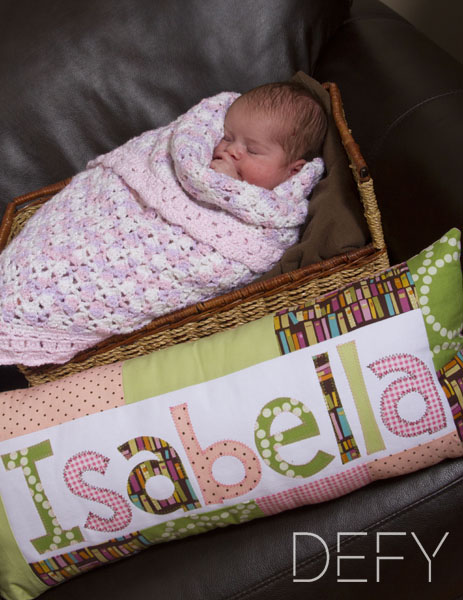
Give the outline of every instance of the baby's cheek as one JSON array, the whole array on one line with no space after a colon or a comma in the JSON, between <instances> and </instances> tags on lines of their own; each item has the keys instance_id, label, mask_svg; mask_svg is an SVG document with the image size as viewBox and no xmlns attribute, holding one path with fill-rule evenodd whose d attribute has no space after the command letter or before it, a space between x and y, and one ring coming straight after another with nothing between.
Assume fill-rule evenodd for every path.
<instances>
[{"instance_id":1,"label":"baby's cheek","mask_svg":"<svg viewBox=\"0 0 463 600\"><path fill-rule=\"evenodd\" d=\"M250 169L254 176L255 177L260 179L260 178L264 177L268 174L269 170L268 166L264 163L260 161L253 161L253 165L250 165Z\"/></svg>"}]
</instances>

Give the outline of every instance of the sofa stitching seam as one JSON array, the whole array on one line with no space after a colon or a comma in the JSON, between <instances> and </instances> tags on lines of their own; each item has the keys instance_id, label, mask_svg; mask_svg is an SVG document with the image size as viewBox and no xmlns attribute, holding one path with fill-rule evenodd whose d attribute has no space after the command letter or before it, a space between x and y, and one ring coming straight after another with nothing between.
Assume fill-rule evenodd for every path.
<instances>
[{"instance_id":1,"label":"sofa stitching seam","mask_svg":"<svg viewBox=\"0 0 463 600\"><path fill-rule=\"evenodd\" d=\"M425 99L419 102L394 119L377 141L373 147L369 161L373 163L379 154L381 149L391 132L403 121L418 109L427 104L445 97L455 95L463 92L463 89L454 89Z\"/></svg>"},{"instance_id":2,"label":"sofa stitching seam","mask_svg":"<svg viewBox=\"0 0 463 600\"><path fill-rule=\"evenodd\" d=\"M378 16L374 15L370 16L354 16L349 18L344 21L343 26L348 25L352 23L368 21L383 21L393 21L399 24L409 27L414 27L411 23L404 18L397 14L398 15L382 15Z\"/></svg>"}]
</instances>

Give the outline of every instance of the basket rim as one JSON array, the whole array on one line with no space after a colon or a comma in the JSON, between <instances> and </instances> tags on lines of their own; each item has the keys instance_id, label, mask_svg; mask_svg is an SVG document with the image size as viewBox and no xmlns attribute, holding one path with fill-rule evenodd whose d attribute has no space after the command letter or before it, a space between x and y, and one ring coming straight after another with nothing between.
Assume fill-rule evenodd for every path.
<instances>
[{"instance_id":1,"label":"basket rim","mask_svg":"<svg viewBox=\"0 0 463 600\"><path fill-rule=\"evenodd\" d=\"M129 334L119 334L109 337L90 348L79 352L72 358L72 362L77 364L104 354L122 346L132 344L150 335L179 328L186 324L204 321L213 316L227 311L244 302L250 302L296 288L311 281L327 278L347 268L358 268L370 263L386 254L386 249L377 249L371 244L362 248L350 251L329 259L284 274L278 275L263 281L255 282L238 289L202 302L197 303L159 317L143 327ZM58 365L51 363L37 367L25 367L28 369L37 370L45 374L54 370Z\"/></svg>"}]
</instances>

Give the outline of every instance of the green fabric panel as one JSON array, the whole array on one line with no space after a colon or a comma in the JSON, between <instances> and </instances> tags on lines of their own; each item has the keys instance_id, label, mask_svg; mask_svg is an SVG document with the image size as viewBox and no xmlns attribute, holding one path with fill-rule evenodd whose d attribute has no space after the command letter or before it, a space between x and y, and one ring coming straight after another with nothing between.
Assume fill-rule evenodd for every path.
<instances>
[{"instance_id":1,"label":"green fabric panel","mask_svg":"<svg viewBox=\"0 0 463 600\"><path fill-rule=\"evenodd\" d=\"M272 314L234 329L230 329L196 341L183 343L151 354L126 361L123 365L122 372L124 397L127 404L214 379L279 356L280 352L274 330Z\"/></svg>"},{"instance_id":2,"label":"green fabric panel","mask_svg":"<svg viewBox=\"0 0 463 600\"><path fill-rule=\"evenodd\" d=\"M2 502L0 498L0 545L1 549L0 566L0 595L7 600L29 600L38 596L50 588L40 581L38 577L34 575L29 565L25 560L18 547L10 527L8 519Z\"/></svg>"},{"instance_id":3,"label":"green fabric panel","mask_svg":"<svg viewBox=\"0 0 463 600\"><path fill-rule=\"evenodd\" d=\"M436 370L441 368L452 359L463 343L463 337L460 333L463 325L463 291L462 276L460 264L460 231L455 228L450 230L447 234L407 262L415 284L419 302L423 316Z\"/></svg>"},{"instance_id":4,"label":"green fabric panel","mask_svg":"<svg viewBox=\"0 0 463 600\"><path fill-rule=\"evenodd\" d=\"M367 454L373 454L386 448L384 441L374 415L369 396L367 391L360 364L356 347L355 341L351 341L346 343L338 345L337 349L345 372L358 414L367 450Z\"/></svg>"}]
</instances>

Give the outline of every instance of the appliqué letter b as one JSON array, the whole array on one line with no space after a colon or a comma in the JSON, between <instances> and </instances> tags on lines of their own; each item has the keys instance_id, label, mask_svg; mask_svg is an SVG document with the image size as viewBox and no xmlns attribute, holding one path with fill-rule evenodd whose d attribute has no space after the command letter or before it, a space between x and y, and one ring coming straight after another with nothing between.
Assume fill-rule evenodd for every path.
<instances>
[{"instance_id":1,"label":"appliqu\u00e9 letter b","mask_svg":"<svg viewBox=\"0 0 463 600\"><path fill-rule=\"evenodd\" d=\"M200 445L192 426L187 404L183 403L170 409L178 433L198 481L206 504L212 504L221 503L224 499L236 497L247 493L256 487L261 478L261 473L259 460L251 448L241 442L230 440L218 441L203 449ZM241 481L231 484L222 484L215 479L212 470L214 462L218 459L226 456L236 458L241 462L244 468L244 476Z\"/></svg>"}]
</instances>

